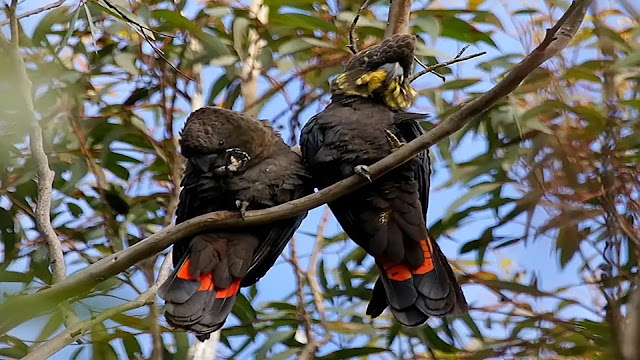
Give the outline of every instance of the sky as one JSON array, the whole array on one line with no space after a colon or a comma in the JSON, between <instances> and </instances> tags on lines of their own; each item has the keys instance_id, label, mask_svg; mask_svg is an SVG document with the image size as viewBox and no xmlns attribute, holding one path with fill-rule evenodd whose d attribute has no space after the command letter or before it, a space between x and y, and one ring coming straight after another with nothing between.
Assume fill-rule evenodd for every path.
<instances>
[{"instance_id":1,"label":"sky","mask_svg":"<svg viewBox=\"0 0 640 360\"><path fill-rule=\"evenodd\" d=\"M540 288L549 290L577 282L575 277L579 270L577 261L570 262L564 270L558 269L554 245L550 240L542 240L521 244L487 254L487 260L492 264L500 264L503 258L513 261L509 273L522 269L534 272L538 276ZM459 185L442 187L451 177L444 161L435 157L427 224L432 224L444 216L448 208L456 199L465 194L468 189ZM496 34L493 38L498 45L498 49L483 44L471 46L467 53L487 51L487 56L451 67L455 72L447 78L483 76L484 72L475 68L476 63L508 53L524 53L521 43L512 37ZM294 291L295 280L290 265L280 260L257 285L260 290L257 303L283 299L283 295ZM475 239L489 225L495 223L488 213L486 218L480 217L475 221L459 228L447 239L441 239L440 244L447 257L462 259L475 259L475 253L458 255L459 247L469 239ZM301 255L302 267L306 266L306 255L310 253L314 238L299 233L315 233L318 222L325 210L324 206L311 211L303 223L296 238L297 249ZM466 135L452 154L456 162L469 160L484 152L487 146L483 139ZM503 5L508 1L488 0L479 8L493 11L502 21L508 33L515 34L516 29ZM494 296L476 286L466 286L464 290L469 303L478 305L490 302ZM428 45L443 53L454 56L463 45L451 40L440 38ZM288 106L283 96L277 96L261 110L260 117L268 119ZM221 70L213 67L206 67L203 76L205 95ZM28 336L37 323L43 323L43 319L37 319L30 324L18 328L11 333L20 336ZM415 84L417 89L436 86L440 80L432 76L425 76ZM523 228L515 222L499 230L506 234L523 233ZM421 101L412 109L421 112L435 113L433 106L425 101ZM332 218L327 227L327 237L342 231L337 222ZM67 359L77 346L68 346L51 359ZM308 107L300 118L303 123L323 107ZM541 301L534 304L535 311L551 310L553 303ZM474 90L487 90L492 84L491 79L484 78ZM38 23L40 16L25 19L23 25L28 29ZM449 1L446 8L462 8L467 1ZM573 295L577 298L593 295L585 289L577 289ZM27 10L39 1L25 0L21 5L22 10ZM323 256L329 262L337 263L341 254ZM536 213L533 220L537 224L544 222L546 215ZM184 122L185 117L174 124L174 131L179 132ZM492 265L487 269L503 274L503 269L498 265ZM270 86L262 80L259 84L261 93ZM572 316L592 316L574 309ZM89 353L85 351L79 359L88 358ZM499 336L499 330L486 330ZM539 0L529 0L530 4L537 4ZM133 296L133 291L120 295ZM415 1L415 7L420 6L421 1ZM295 83L289 89L295 93ZM483 199L476 199L473 203L481 203ZM230 319L227 324L233 324L235 319ZM149 338L141 337L147 344ZM187 7L186 12L194 10Z\"/></svg>"}]
</instances>

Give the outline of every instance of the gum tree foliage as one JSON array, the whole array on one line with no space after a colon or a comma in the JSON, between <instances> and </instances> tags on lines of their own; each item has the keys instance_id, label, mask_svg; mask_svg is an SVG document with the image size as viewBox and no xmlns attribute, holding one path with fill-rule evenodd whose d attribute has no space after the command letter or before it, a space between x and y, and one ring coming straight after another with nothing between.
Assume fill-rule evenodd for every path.
<instances>
[{"instance_id":1,"label":"gum tree foliage","mask_svg":"<svg viewBox=\"0 0 640 360\"><path fill-rule=\"evenodd\" d=\"M638 80L640 73L640 48L637 11L632 4L597 1L575 40L562 54L535 71L516 92L432 150L437 187L431 193L453 191L457 199L445 207L431 201L430 233L447 247L473 310L467 315L432 321L422 329L402 329L387 313L372 322L363 315L376 275L370 260L334 227L308 222L297 236L296 248L317 241L315 255L287 250L284 259L297 270L297 291L277 295L277 301L256 301L262 286L244 290L221 337L219 355L238 358L289 358L299 353L311 339L319 343L318 359L368 358L442 359L503 357L620 359L625 307L634 288L640 244ZM20 21L20 47L32 82L36 113L44 132L44 146L55 174L51 219L64 250L68 274L112 252L131 245L171 223L177 199L182 162L177 149L178 129L201 95L203 104L256 112L282 129L283 137L293 144L302 123L327 103L328 81L349 58L346 35L360 1L265 0L262 14L256 17L245 3L222 1L73 2ZM410 30L419 36L418 58L427 64L450 58L466 43L490 53L476 61L438 70L448 81L429 75L416 82L421 97L414 109L439 114L424 124L426 128L490 86L542 38L545 30L569 4L561 1L505 2L483 0L463 2L415 1ZM8 61L0 56L0 281L4 298L36 291L52 283L47 250L35 227L33 206L36 196L35 168L26 139L28 129ZM152 304L95 324L78 342L62 350L72 358L146 358L184 359L191 340L184 333L171 330ZM82 320L135 297L153 283L163 254L102 283L85 298L72 300L74 311ZM64 329L62 314L58 310L0 336L0 357L19 358ZM384 32L387 2L377 1L364 11L357 32L362 48L379 42ZM256 101L249 103L242 97L250 46L258 46L260 67ZM529 253L540 261L519 264L517 254ZM562 281L554 281L554 273L562 274Z\"/></svg>"}]
</instances>

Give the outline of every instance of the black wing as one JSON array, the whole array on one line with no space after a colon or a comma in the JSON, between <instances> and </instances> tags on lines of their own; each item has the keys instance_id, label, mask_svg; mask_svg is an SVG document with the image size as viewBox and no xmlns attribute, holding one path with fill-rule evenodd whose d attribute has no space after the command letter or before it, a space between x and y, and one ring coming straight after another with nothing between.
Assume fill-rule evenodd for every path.
<instances>
[{"instance_id":1,"label":"black wing","mask_svg":"<svg viewBox=\"0 0 640 360\"><path fill-rule=\"evenodd\" d=\"M296 231L307 214L307 211L295 217L279 221L274 223L269 224L267 237L263 240L255 251L253 259L247 274L243 278L241 284L243 287L252 285L265 275L268 270L272 267L284 249L286 245L293 236Z\"/></svg>"},{"instance_id":2,"label":"black wing","mask_svg":"<svg viewBox=\"0 0 640 360\"><path fill-rule=\"evenodd\" d=\"M418 182L419 186L420 199L423 209L423 213L426 219L429 199L430 180L431 172L431 164L429 154L429 150L425 149L416 156L419 160L419 165L415 169L415 178ZM405 112L397 112L394 116L394 121L399 132L403 139L407 142L409 142L424 134L424 130L421 126L419 121L424 119L428 116L424 114Z\"/></svg>"},{"instance_id":3,"label":"black wing","mask_svg":"<svg viewBox=\"0 0 640 360\"><path fill-rule=\"evenodd\" d=\"M215 198L215 194L221 191L219 184L215 179L208 177L188 164L181 182L182 189L180 193L179 202L176 211L176 225L197 216L213 211L220 210L215 208L216 201L203 201L203 199L208 199ZM192 237L188 237L180 240L174 244L173 251L173 263L174 267L179 265L186 254L189 248Z\"/></svg>"}]
</instances>

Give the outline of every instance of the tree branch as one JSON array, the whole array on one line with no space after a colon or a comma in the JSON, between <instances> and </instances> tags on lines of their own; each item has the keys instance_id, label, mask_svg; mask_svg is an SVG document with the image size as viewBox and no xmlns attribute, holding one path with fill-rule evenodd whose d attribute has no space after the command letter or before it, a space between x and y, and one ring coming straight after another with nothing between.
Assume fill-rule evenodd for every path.
<instances>
[{"instance_id":1,"label":"tree branch","mask_svg":"<svg viewBox=\"0 0 640 360\"><path fill-rule=\"evenodd\" d=\"M244 112L248 115L253 116L257 116L261 106L252 106L256 103L257 95L257 82L262 66L258 58L259 54L266 43L267 42L261 39L256 29L249 27L247 38L248 43L246 55L243 64L241 74L242 83L241 88L241 92L245 106ZM268 10L263 4L263 0L252 0L249 9L249 17L256 20L261 24L266 25Z\"/></svg>"},{"instance_id":2,"label":"tree branch","mask_svg":"<svg viewBox=\"0 0 640 360\"><path fill-rule=\"evenodd\" d=\"M95 326L114 316L133 309L148 305L155 305L155 298L159 287L169 275L171 264L171 252L169 252L165 258L159 270L155 284L133 300L109 309L102 312L96 316L84 321L75 323L67 328L66 330L47 341L23 358L23 360L39 360L48 358L67 345L81 338L83 334L87 333Z\"/></svg>"},{"instance_id":3,"label":"tree branch","mask_svg":"<svg viewBox=\"0 0 640 360\"><path fill-rule=\"evenodd\" d=\"M463 52L468 46L459 53L453 59L435 64L430 66L422 66L425 68L421 71L409 77L407 81L412 82L422 76L439 68L444 67L456 63L465 61L486 54L486 52L481 52L466 56L462 57L461 56ZM434 74L439 75L435 71Z\"/></svg>"},{"instance_id":4,"label":"tree branch","mask_svg":"<svg viewBox=\"0 0 640 360\"><path fill-rule=\"evenodd\" d=\"M0 306L0 333L5 332L26 320L53 308L62 300L84 294L103 281L125 270L132 265L161 251L178 240L211 229L254 225L292 217L301 212L334 200L364 185L367 181L359 175L354 175L311 195L267 209L247 211L244 222L237 212L223 211L203 215L171 227L166 228L129 248L104 258L50 287L34 294L15 297ZM541 64L556 54L565 47L576 33L592 0L576 0L555 26L547 31L547 35L541 44L510 71L503 80L483 95L469 102L426 133L369 167L373 179L377 178L410 159L420 152L460 129L472 119L484 112L499 100L513 91L533 71Z\"/></svg>"},{"instance_id":5,"label":"tree branch","mask_svg":"<svg viewBox=\"0 0 640 360\"><path fill-rule=\"evenodd\" d=\"M412 0L392 0L389 12L386 30L385 31L384 38L387 38L395 34L409 34L409 22Z\"/></svg>"},{"instance_id":6,"label":"tree branch","mask_svg":"<svg viewBox=\"0 0 640 360\"><path fill-rule=\"evenodd\" d=\"M16 14L17 0L13 0L10 6L6 7L11 29L11 39L7 40L0 30L0 46L9 57L17 75L16 84L25 110L24 114L29 125L29 144L31 153L36 164L37 184L37 194L35 214L36 225L40 234L44 239L49 251L49 257L52 273L52 283L57 283L66 277L66 267L61 243L50 221L51 212L52 190L55 173L50 168L48 158L44 150L42 129L38 122L32 96L32 83L28 76L25 64L20 53L18 22ZM66 325L78 320L68 303L64 303L61 310Z\"/></svg>"},{"instance_id":7,"label":"tree branch","mask_svg":"<svg viewBox=\"0 0 640 360\"><path fill-rule=\"evenodd\" d=\"M17 20L31 16L49 10L56 8L60 6L64 3L65 0L58 0L53 3L34 9L18 15L14 18ZM8 20L0 21L0 26L3 26L9 24L11 20L7 19Z\"/></svg>"},{"instance_id":8,"label":"tree branch","mask_svg":"<svg viewBox=\"0 0 640 360\"><path fill-rule=\"evenodd\" d=\"M331 334L329 330L324 303L324 299L322 295L322 291L319 286L316 273L317 269L317 262L319 254L321 253L325 238L324 235L327 224L331 214L331 210L327 207L324 214L319 223L316 235L316 241L309 262L307 273L307 280L311 289L316 309L320 316L320 319L324 332L323 338L319 341L312 337L305 346L300 354L299 360L311 360L315 358L316 351L322 346L329 342L331 338Z\"/></svg>"},{"instance_id":9,"label":"tree branch","mask_svg":"<svg viewBox=\"0 0 640 360\"><path fill-rule=\"evenodd\" d=\"M640 360L640 349L638 346L638 341L640 338L640 288L636 286L627 305L627 314L619 324L612 324L618 327L617 331L621 334L618 346L624 360Z\"/></svg>"},{"instance_id":10,"label":"tree branch","mask_svg":"<svg viewBox=\"0 0 640 360\"><path fill-rule=\"evenodd\" d=\"M358 9L349 29L349 43L347 47L354 55L358 53L357 44L357 40L356 31L357 23L360 17L362 12L367 8L371 0L366 0Z\"/></svg>"},{"instance_id":11,"label":"tree branch","mask_svg":"<svg viewBox=\"0 0 640 360\"><path fill-rule=\"evenodd\" d=\"M304 289L305 285L304 280L305 275L299 263L299 258L296 249L296 240L294 235L289 244L290 254L289 260L285 258L292 266L296 276L296 294L299 320L303 326L305 333L306 343L299 356L299 360L309 356L304 354L315 354L316 344L312 328L313 323L310 315L306 308Z\"/></svg>"}]
</instances>

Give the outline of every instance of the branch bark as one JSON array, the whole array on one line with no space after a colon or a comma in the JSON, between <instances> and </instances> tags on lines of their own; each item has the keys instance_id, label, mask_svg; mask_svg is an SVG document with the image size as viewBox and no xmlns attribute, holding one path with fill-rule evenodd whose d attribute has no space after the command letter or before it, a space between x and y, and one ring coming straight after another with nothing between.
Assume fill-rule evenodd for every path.
<instances>
[{"instance_id":1,"label":"branch bark","mask_svg":"<svg viewBox=\"0 0 640 360\"><path fill-rule=\"evenodd\" d=\"M247 50L242 69L241 76L243 82L241 88L241 92L245 106L244 111L247 115L257 116L261 106L255 106L257 97L257 81L261 71L262 67L258 57L266 42L261 39L256 29L249 27L248 34L248 43ZM263 0L252 0L249 9L249 17L255 19L261 24L266 25L267 20L268 10L263 4Z\"/></svg>"},{"instance_id":2,"label":"branch bark","mask_svg":"<svg viewBox=\"0 0 640 360\"><path fill-rule=\"evenodd\" d=\"M18 22L19 17L16 13L17 0L13 0L10 6L6 7L11 29L11 40L6 39L0 30L0 47L9 57L15 69L17 77L16 85L25 110L24 114L29 125L29 145L37 170L37 196L35 208L36 225L40 234L44 239L49 251L49 257L52 273L52 283L57 283L66 277L66 269L61 242L56 233L50 221L51 212L52 190L55 173L50 168L48 158L44 150L42 129L38 122L32 96L32 83L28 76L25 64L20 53ZM78 320L69 305L66 301L60 309L66 325Z\"/></svg>"},{"instance_id":3,"label":"branch bark","mask_svg":"<svg viewBox=\"0 0 640 360\"><path fill-rule=\"evenodd\" d=\"M316 273L318 257L322 251L325 238L324 235L331 213L330 209L327 207L323 216L319 223L314 248L311 254L307 271L307 280L313 296L315 306L317 311L320 316L320 320L324 333L323 338L319 341L313 337L309 337L308 342L300 353L299 360L310 360L315 359L315 355L318 349L327 343L331 340L331 334L329 330L328 324L322 291L319 286Z\"/></svg>"},{"instance_id":4,"label":"branch bark","mask_svg":"<svg viewBox=\"0 0 640 360\"><path fill-rule=\"evenodd\" d=\"M18 296L0 306L0 333L5 332L23 322L56 306L60 301L84 294L103 281L125 270L132 265L161 251L180 239L209 229L248 226L292 217L302 211L308 210L334 200L364 185L367 181L358 175L354 175L313 194L272 208L247 212L243 221L237 212L223 211L203 215L172 227L168 227L129 248L100 260L87 268L72 275L51 287L30 295ZM460 109L423 135L412 141L370 167L372 178L377 178L410 159L420 152L460 129L472 119L487 110L499 100L513 91L533 71L541 64L556 54L565 47L576 33L592 0L576 0L554 27L547 31L547 35L540 45L529 54L506 75L503 80L486 93L464 105Z\"/></svg>"},{"instance_id":5,"label":"branch bark","mask_svg":"<svg viewBox=\"0 0 640 360\"><path fill-rule=\"evenodd\" d=\"M387 38L395 34L409 34L409 22L412 0L392 0L389 12L386 30L385 31L384 38Z\"/></svg>"},{"instance_id":6,"label":"branch bark","mask_svg":"<svg viewBox=\"0 0 640 360\"><path fill-rule=\"evenodd\" d=\"M56 8L60 6L64 3L65 0L58 0L53 3L34 9L18 15L16 16L16 20L17 20L34 15L49 10ZM10 23L9 19L0 22L0 26L2 26L6 25Z\"/></svg>"},{"instance_id":7,"label":"branch bark","mask_svg":"<svg viewBox=\"0 0 640 360\"><path fill-rule=\"evenodd\" d=\"M294 235L289 244L290 256L288 260L292 266L296 276L296 292L298 312L298 318L305 331L305 342L306 344L299 355L299 359L302 360L308 359L315 354L317 348L314 334L313 333L313 322L310 314L306 308L304 288L305 288L305 284L304 279L305 275L300 265L298 255L296 249L296 240Z\"/></svg>"},{"instance_id":8,"label":"branch bark","mask_svg":"<svg viewBox=\"0 0 640 360\"><path fill-rule=\"evenodd\" d=\"M14 6L18 2L14 1L11 7L7 7L10 19L12 39L7 41L0 31L0 45L10 57L18 76L17 87L22 99L26 117L30 126L29 139L30 149L37 167L37 196L35 213L37 228L44 239L49 249L50 262L52 269L53 283L57 282L66 276L66 271L61 244L50 221L52 186L55 174L50 168L47 156L44 150L42 129L38 123L32 98L32 84L27 74L25 65L20 52L18 34L18 24Z\"/></svg>"},{"instance_id":9,"label":"branch bark","mask_svg":"<svg viewBox=\"0 0 640 360\"><path fill-rule=\"evenodd\" d=\"M640 349L638 346L638 340L640 340L640 288L636 287L627 305L627 314L619 324L613 324L619 327L617 331L620 335L618 346L624 360L640 360Z\"/></svg>"}]
</instances>

